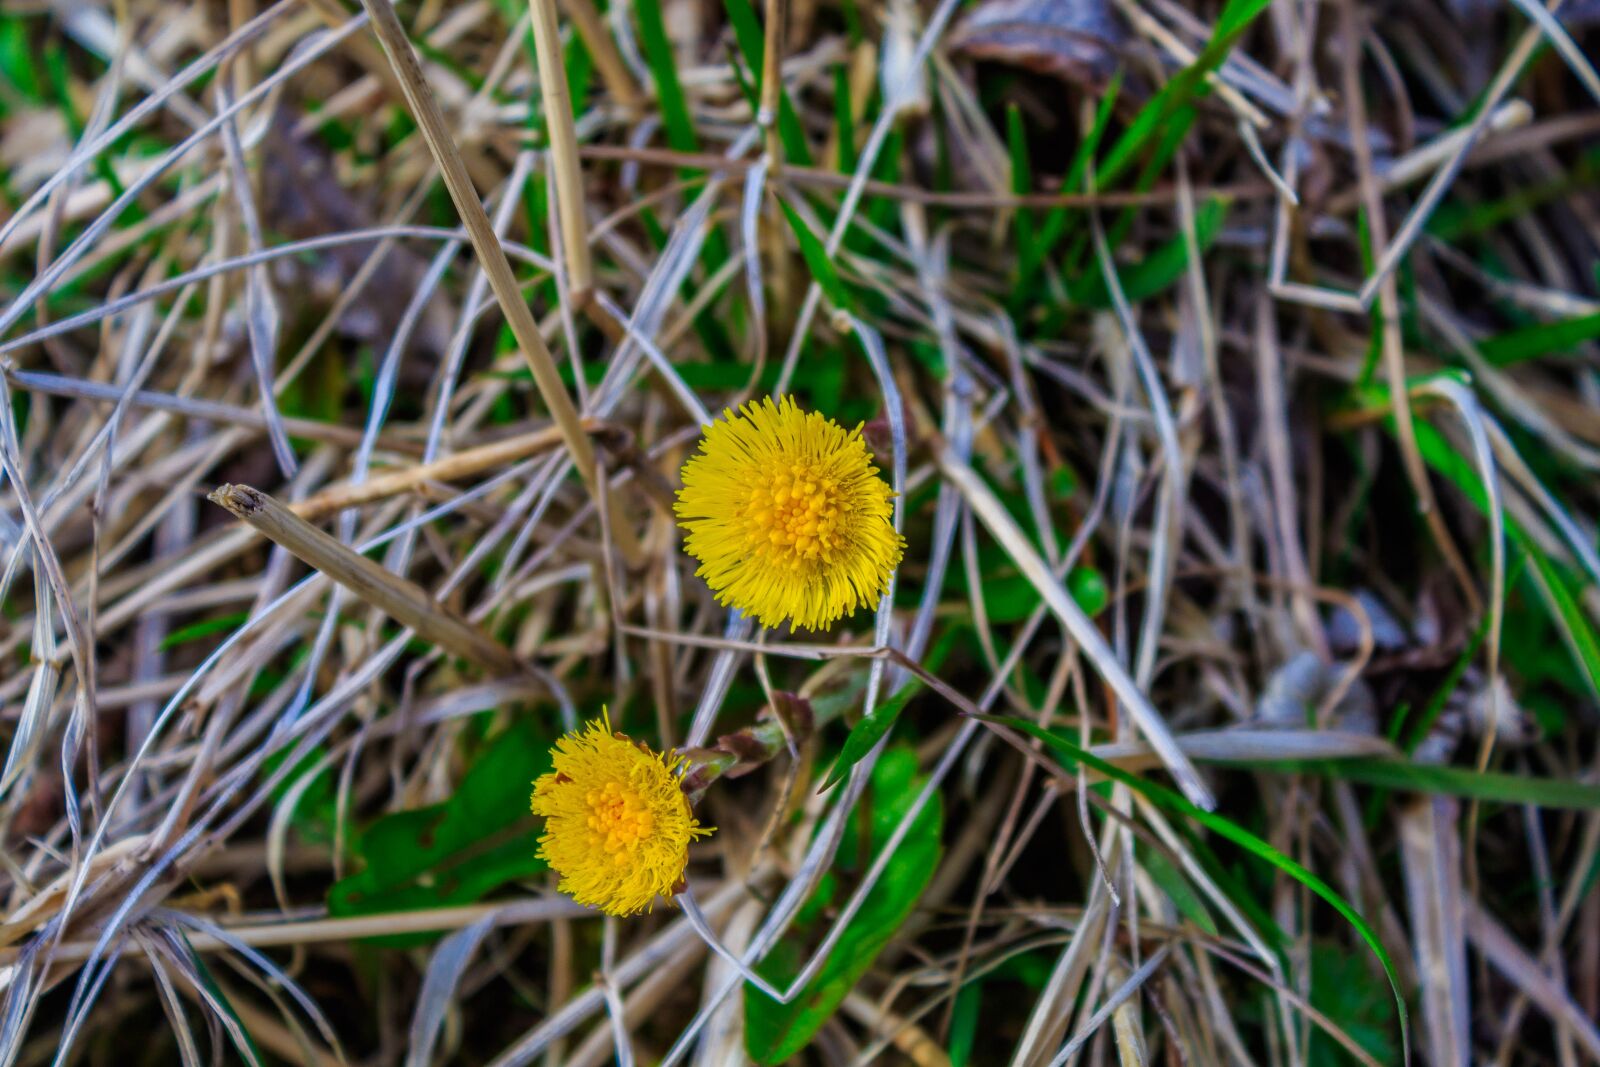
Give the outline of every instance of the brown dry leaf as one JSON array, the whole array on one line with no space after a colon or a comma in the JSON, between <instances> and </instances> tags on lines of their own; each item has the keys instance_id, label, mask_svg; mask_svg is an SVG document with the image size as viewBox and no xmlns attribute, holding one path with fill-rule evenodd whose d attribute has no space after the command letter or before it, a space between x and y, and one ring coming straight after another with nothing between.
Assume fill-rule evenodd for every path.
<instances>
[{"instance_id":1,"label":"brown dry leaf","mask_svg":"<svg viewBox=\"0 0 1600 1067\"><path fill-rule=\"evenodd\" d=\"M1073 83L1103 87L1116 69L1129 32L1104 0L985 0L965 19L952 36L953 49L968 56L1005 63L1052 75Z\"/></svg>"}]
</instances>

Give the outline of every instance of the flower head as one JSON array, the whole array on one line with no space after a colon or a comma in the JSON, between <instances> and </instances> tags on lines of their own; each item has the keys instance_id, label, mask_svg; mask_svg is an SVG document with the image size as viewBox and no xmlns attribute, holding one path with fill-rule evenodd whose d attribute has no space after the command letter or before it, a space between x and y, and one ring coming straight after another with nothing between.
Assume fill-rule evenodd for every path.
<instances>
[{"instance_id":1,"label":"flower head","mask_svg":"<svg viewBox=\"0 0 1600 1067\"><path fill-rule=\"evenodd\" d=\"M652 906L657 896L670 898L682 881L690 841L713 832L696 822L675 773L683 759L674 753L658 754L612 731L607 714L556 741L552 770L535 781L531 802L532 813L547 818L545 830L539 841L539 855L561 876L559 887L578 902L618 916L635 914Z\"/></svg>"},{"instance_id":2,"label":"flower head","mask_svg":"<svg viewBox=\"0 0 1600 1067\"><path fill-rule=\"evenodd\" d=\"M776 403L771 397L746 404L737 415L729 409L706 429L698 452L685 463L675 511L687 532L686 551L702 563L698 571L723 605L732 605L770 628L787 620L806 629L825 628L844 615L881 599L905 545L891 524L893 491L878 475L858 426L852 432L816 412L805 412L787 397Z\"/></svg>"}]
</instances>

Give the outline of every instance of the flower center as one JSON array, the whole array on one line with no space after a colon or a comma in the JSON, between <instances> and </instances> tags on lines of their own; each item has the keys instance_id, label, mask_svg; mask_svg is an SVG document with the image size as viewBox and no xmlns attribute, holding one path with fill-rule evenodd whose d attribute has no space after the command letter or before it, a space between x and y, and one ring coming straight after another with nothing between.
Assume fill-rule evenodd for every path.
<instances>
[{"instance_id":1,"label":"flower center","mask_svg":"<svg viewBox=\"0 0 1600 1067\"><path fill-rule=\"evenodd\" d=\"M794 570L813 560L828 561L840 546L841 518L837 480L819 474L811 465L798 462L764 472L752 490L743 514L746 542L752 553L770 563Z\"/></svg>"},{"instance_id":2,"label":"flower center","mask_svg":"<svg viewBox=\"0 0 1600 1067\"><path fill-rule=\"evenodd\" d=\"M585 798L590 809L587 824L616 863L621 864L629 862L632 853L651 832L654 825L654 817L643 799L634 790L616 782L610 782L600 789L589 790Z\"/></svg>"}]
</instances>

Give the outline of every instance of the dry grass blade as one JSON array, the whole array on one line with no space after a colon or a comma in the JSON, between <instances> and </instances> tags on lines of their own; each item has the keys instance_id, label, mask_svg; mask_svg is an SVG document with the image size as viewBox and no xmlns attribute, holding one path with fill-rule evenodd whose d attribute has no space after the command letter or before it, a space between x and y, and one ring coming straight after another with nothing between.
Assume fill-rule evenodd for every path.
<instances>
[{"instance_id":1,"label":"dry grass blade","mask_svg":"<svg viewBox=\"0 0 1600 1067\"><path fill-rule=\"evenodd\" d=\"M1172 944L1168 943L1158 950L1135 971L1126 978L1050 1063L1050 1067L1062 1067L1090 1040L1109 1017L1116 1013L1117 1040L1124 1064L1145 1062L1139 1031L1128 1022L1128 1016L1120 1009L1158 969L1172 950ZM1140 1050L1133 1054L1127 1050L1132 1046Z\"/></svg>"},{"instance_id":2,"label":"dry grass blade","mask_svg":"<svg viewBox=\"0 0 1600 1067\"><path fill-rule=\"evenodd\" d=\"M1391 274L1382 274L1370 279L1362 297L1365 305L1376 295L1382 324L1381 340L1384 370L1390 393L1390 408L1398 430L1405 468L1421 511L1441 552L1449 563L1474 614L1481 610L1481 601L1466 562L1444 522L1417 441L1407 382L1407 375L1401 333L1398 287ZM1345 65L1344 85L1351 98L1352 135L1375 256L1381 263L1390 251L1387 223L1373 170L1369 140L1366 134L1366 110L1358 79L1358 68L1353 55ZM1351 43L1358 39L1354 2L1346 0L1343 6L1343 33ZM1487 117L1493 106L1485 103L1481 112ZM1394 241L1398 247L1403 234Z\"/></svg>"},{"instance_id":3,"label":"dry grass blade","mask_svg":"<svg viewBox=\"0 0 1600 1067\"><path fill-rule=\"evenodd\" d=\"M1070 1022L1073 1003L1104 934L1110 898L1102 883L1096 882L1088 905L1057 960L1048 980L1034 1006L1027 1028L1010 1061L1012 1067L1028 1067L1032 1064L1046 1064L1052 1048L1061 1040Z\"/></svg>"},{"instance_id":4,"label":"dry grass blade","mask_svg":"<svg viewBox=\"0 0 1600 1067\"><path fill-rule=\"evenodd\" d=\"M566 70L561 58L555 0L529 0L544 116L550 139L550 166L555 185L554 209L561 227L561 245L573 302L581 309L592 299L593 273L582 178L577 152L577 142Z\"/></svg>"},{"instance_id":5,"label":"dry grass blade","mask_svg":"<svg viewBox=\"0 0 1600 1067\"><path fill-rule=\"evenodd\" d=\"M574 464L594 499L608 490L600 484L593 450L579 423L579 417L520 288L427 82L408 37L392 7L384 0L362 0L404 91L408 104L438 166L491 287L533 375L540 394L561 432ZM609 512L619 518L611 527L619 549L630 563L640 563L640 547L623 508L613 506ZM580 204L568 206L567 211L579 209Z\"/></svg>"},{"instance_id":6,"label":"dry grass blade","mask_svg":"<svg viewBox=\"0 0 1600 1067\"><path fill-rule=\"evenodd\" d=\"M1190 800L1208 810L1215 807L1215 799L1189 758L1178 747L1169 728L1089 618L1039 556L999 500L965 463L947 452L940 459L945 476L960 490L971 508L1042 597L1048 607L1077 642L1096 671L1104 678Z\"/></svg>"},{"instance_id":7,"label":"dry grass blade","mask_svg":"<svg viewBox=\"0 0 1600 1067\"><path fill-rule=\"evenodd\" d=\"M1457 806L1453 802L1423 800L1406 810L1399 827L1412 924L1417 942L1417 967L1422 993L1422 1014L1427 1033L1428 1062L1440 1067L1469 1060L1471 1007L1462 914L1464 897L1456 821Z\"/></svg>"},{"instance_id":8,"label":"dry grass blade","mask_svg":"<svg viewBox=\"0 0 1600 1067\"><path fill-rule=\"evenodd\" d=\"M261 534L366 602L390 615L422 639L499 675L523 674L525 668L515 655L479 629L455 616L421 587L390 572L309 523L266 494L248 486L223 485L208 498Z\"/></svg>"},{"instance_id":9,"label":"dry grass blade","mask_svg":"<svg viewBox=\"0 0 1600 1067\"><path fill-rule=\"evenodd\" d=\"M1554 1021L1570 1030L1591 1059L1600 1061L1600 1031L1591 1015L1573 1001L1569 992L1547 974L1544 968L1512 938L1494 918L1484 913L1479 905L1469 899L1465 903L1464 925L1468 936L1487 961Z\"/></svg>"},{"instance_id":10,"label":"dry grass blade","mask_svg":"<svg viewBox=\"0 0 1600 1067\"><path fill-rule=\"evenodd\" d=\"M494 0L212 0L174 12L148 0L77 0L0 8L0 447L0 1066L100 1059L132 1032L150 1061L337 1064L986 1065L1581 1063L1600 1058L1600 731L1600 202L1600 23L1593 0L1296 3L1265 0ZM874 599L820 631L765 628L715 594L675 515L686 464L713 415L775 393L859 433L905 545ZM670 853L657 873L681 906L605 918L571 903L540 847L559 828L528 808L561 738L607 708L613 732L689 759L683 802L715 834L684 847L634 808L585 791L610 856ZM803 452L731 483L715 515L737 564L795 555L796 575L840 562L862 516ZM850 567L799 596L861 587Z\"/></svg>"},{"instance_id":11,"label":"dry grass blade","mask_svg":"<svg viewBox=\"0 0 1600 1067\"><path fill-rule=\"evenodd\" d=\"M438 460L375 475L357 483L329 487L308 498L288 505L289 509L303 518L316 518L409 492L416 492L431 483L445 483L480 474L563 446L564 437L559 429L553 427L464 450ZM583 427L587 433L606 433L612 428L596 420L584 420Z\"/></svg>"},{"instance_id":12,"label":"dry grass blade","mask_svg":"<svg viewBox=\"0 0 1600 1067\"><path fill-rule=\"evenodd\" d=\"M638 111L642 104L642 98L637 84L599 12L590 0L563 0L563 5L594 61L612 99L618 108L629 114Z\"/></svg>"}]
</instances>

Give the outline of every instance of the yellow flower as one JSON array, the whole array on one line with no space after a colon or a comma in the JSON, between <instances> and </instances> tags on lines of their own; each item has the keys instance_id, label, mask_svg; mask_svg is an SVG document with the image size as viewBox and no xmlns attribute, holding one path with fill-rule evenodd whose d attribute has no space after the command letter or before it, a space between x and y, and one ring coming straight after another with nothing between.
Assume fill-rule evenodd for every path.
<instances>
[{"instance_id":1,"label":"yellow flower","mask_svg":"<svg viewBox=\"0 0 1600 1067\"><path fill-rule=\"evenodd\" d=\"M656 896L671 897L683 879L689 842L712 832L695 821L676 774L683 758L675 753L657 754L612 730L606 713L557 741L553 754L553 770L535 780L530 809L547 820L538 853L561 876L559 888L580 903L613 915L631 915L652 907Z\"/></svg>"},{"instance_id":2,"label":"yellow flower","mask_svg":"<svg viewBox=\"0 0 1600 1067\"><path fill-rule=\"evenodd\" d=\"M891 524L893 491L878 475L859 428L849 431L819 413L803 411L787 396L777 403L771 398L746 404L738 415L730 410L705 429L699 451L685 463L675 511L687 532L686 551L702 563L698 571L723 605L730 605L772 628L787 620L806 629L824 629L845 614L878 603L903 552L904 542Z\"/></svg>"}]
</instances>

